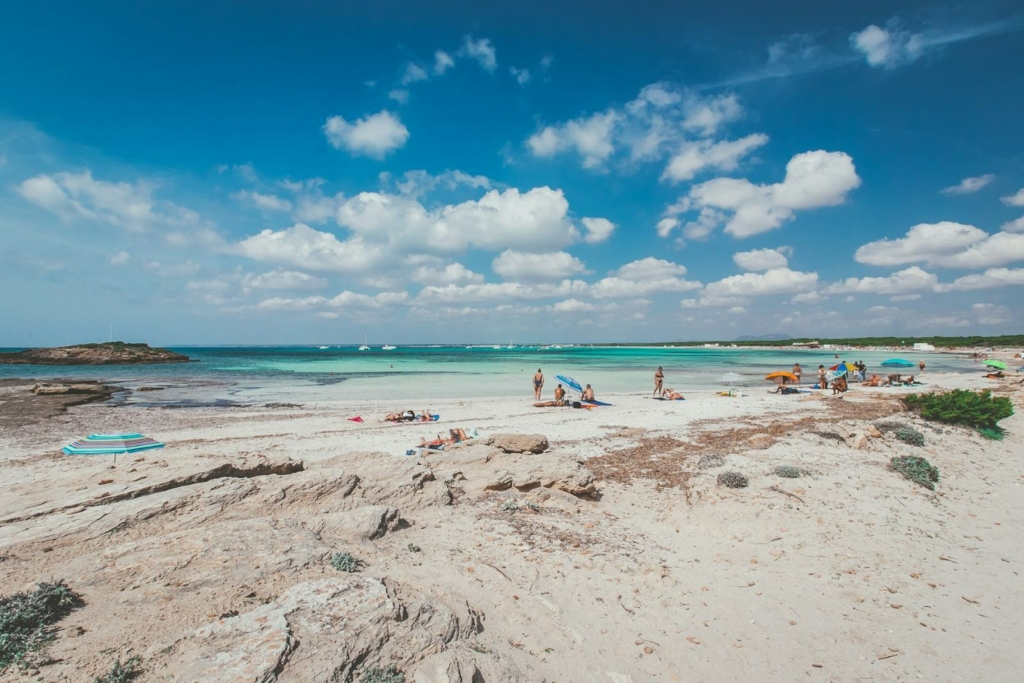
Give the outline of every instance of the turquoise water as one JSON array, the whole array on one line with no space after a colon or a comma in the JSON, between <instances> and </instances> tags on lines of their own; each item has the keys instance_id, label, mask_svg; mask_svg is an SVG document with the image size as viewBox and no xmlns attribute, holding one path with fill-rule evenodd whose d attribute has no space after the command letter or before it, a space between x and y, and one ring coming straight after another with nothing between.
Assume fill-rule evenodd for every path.
<instances>
[{"instance_id":1,"label":"turquoise water","mask_svg":"<svg viewBox=\"0 0 1024 683\"><path fill-rule=\"evenodd\" d=\"M164 391L135 394L131 401L149 403L197 402L201 403L279 401L382 400L530 396L532 376L539 366L546 376L545 396L554 390L557 374L571 376L583 384L592 383L597 393L645 392L653 389L653 373L659 365L664 367L667 386L681 391L722 387L715 379L724 372L737 372L745 377L747 387L767 386L761 378L769 371L791 368L798 361L812 379L819 364L836 364L835 352L823 350L633 347L518 347L512 348L402 347L384 352L379 346L364 352L352 347L303 347L205 347L172 349L195 359L192 363L138 366L0 366L0 377L89 378L121 382L130 387L153 385L167 387ZM977 362L960 355L857 351L839 354L843 360L867 362L869 372L881 372L880 361L896 356L915 361L925 358L929 371L978 371Z\"/></svg>"}]
</instances>

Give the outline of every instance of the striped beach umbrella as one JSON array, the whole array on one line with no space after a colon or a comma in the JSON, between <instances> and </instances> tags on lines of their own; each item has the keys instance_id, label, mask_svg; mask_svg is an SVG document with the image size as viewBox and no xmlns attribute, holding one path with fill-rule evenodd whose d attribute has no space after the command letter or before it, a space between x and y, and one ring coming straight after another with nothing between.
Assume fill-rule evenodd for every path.
<instances>
[{"instance_id":1,"label":"striped beach umbrella","mask_svg":"<svg viewBox=\"0 0 1024 683\"><path fill-rule=\"evenodd\" d=\"M131 453L164 447L163 443L137 433L129 434L93 434L83 439L78 440L64 447L62 451L69 455L90 455Z\"/></svg>"},{"instance_id":2,"label":"striped beach umbrella","mask_svg":"<svg viewBox=\"0 0 1024 683\"><path fill-rule=\"evenodd\" d=\"M716 381L728 383L731 387L735 383L744 381L744 377L738 373L732 372L728 372L718 377Z\"/></svg>"}]
</instances>

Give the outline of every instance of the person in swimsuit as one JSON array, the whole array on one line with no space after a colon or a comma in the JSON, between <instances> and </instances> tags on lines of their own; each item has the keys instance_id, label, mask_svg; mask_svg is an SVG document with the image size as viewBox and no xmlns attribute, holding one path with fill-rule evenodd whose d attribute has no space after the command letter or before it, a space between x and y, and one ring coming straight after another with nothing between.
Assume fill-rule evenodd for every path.
<instances>
[{"instance_id":1,"label":"person in swimsuit","mask_svg":"<svg viewBox=\"0 0 1024 683\"><path fill-rule=\"evenodd\" d=\"M919 366L920 373L924 373L926 365L924 360L923 359L919 362L918 366Z\"/></svg>"},{"instance_id":2,"label":"person in swimsuit","mask_svg":"<svg viewBox=\"0 0 1024 683\"><path fill-rule=\"evenodd\" d=\"M652 395L655 396L664 395L664 390L663 386L664 380L664 374L662 366L659 366L654 376L654 391Z\"/></svg>"},{"instance_id":3,"label":"person in swimsuit","mask_svg":"<svg viewBox=\"0 0 1024 683\"><path fill-rule=\"evenodd\" d=\"M534 396L535 400L539 402L541 399L541 393L544 382L544 378L540 368L539 368L534 376L533 381Z\"/></svg>"},{"instance_id":4,"label":"person in swimsuit","mask_svg":"<svg viewBox=\"0 0 1024 683\"><path fill-rule=\"evenodd\" d=\"M795 363L792 370L792 374L796 376L798 385L801 384L802 373L802 369L799 363Z\"/></svg>"},{"instance_id":5,"label":"person in swimsuit","mask_svg":"<svg viewBox=\"0 0 1024 683\"><path fill-rule=\"evenodd\" d=\"M589 383L586 387L582 393L582 401L594 401L594 391Z\"/></svg>"},{"instance_id":6,"label":"person in swimsuit","mask_svg":"<svg viewBox=\"0 0 1024 683\"><path fill-rule=\"evenodd\" d=\"M827 389L828 387L827 377L825 369L823 365L819 365L818 372L819 381L818 381L820 389Z\"/></svg>"},{"instance_id":7,"label":"person in swimsuit","mask_svg":"<svg viewBox=\"0 0 1024 683\"><path fill-rule=\"evenodd\" d=\"M561 405L564 399L566 392L561 383L559 383L556 388L554 392L555 401L555 405Z\"/></svg>"}]
</instances>

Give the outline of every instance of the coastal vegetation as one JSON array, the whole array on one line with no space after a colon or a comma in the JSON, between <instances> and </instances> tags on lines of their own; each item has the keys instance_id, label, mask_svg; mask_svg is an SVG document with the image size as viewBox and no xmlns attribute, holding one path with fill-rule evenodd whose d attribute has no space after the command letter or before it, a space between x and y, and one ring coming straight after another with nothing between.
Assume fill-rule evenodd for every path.
<instances>
[{"instance_id":1,"label":"coastal vegetation","mask_svg":"<svg viewBox=\"0 0 1024 683\"><path fill-rule=\"evenodd\" d=\"M908 409L919 412L922 418L928 420L980 429L997 430L999 421L1013 415L1013 406L1010 398L1005 396L993 396L989 390L978 392L956 389L945 393L921 394L912 394L905 396L903 400Z\"/></svg>"},{"instance_id":2,"label":"coastal vegetation","mask_svg":"<svg viewBox=\"0 0 1024 683\"><path fill-rule=\"evenodd\" d=\"M899 456L891 458L890 468L899 473L905 478L930 490L935 490L935 484L939 481L939 469L931 464L925 458L913 456Z\"/></svg>"},{"instance_id":3,"label":"coastal vegetation","mask_svg":"<svg viewBox=\"0 0 1024 683\"><path fill-rule=\"evenodd\" d=\"M118 657L111 669L105 675L94 678L94 683L127 683L135 679L142 674L142 670L139 665L139 658L133 656L122 663Z\"/></svg>"},{"instance_id":4,"label":"coastal vegetation","mask_svg":"<svg viewBox=\"0 0 1024 683\"><path fill-rule=\"evenodd\" d=\"M332 555L330 562L332 566L339 571L349 573L358 572L361 562L348 552L337 552Z\"/></svg>"},{"instance_id":5,"label":"coastal vegetation","mask_svg":"<svg viewBox=\"0 0 1024 683\"><path fill-rule=\"evenodd\" d=\"M84 605L83 599L61 580L51 583L39 583L34 590L16 593L0 599L0 673L12 664L27 665L33 654L40 652L56 637L54 626L76 609Z\"/></svg>"}]
</instances>

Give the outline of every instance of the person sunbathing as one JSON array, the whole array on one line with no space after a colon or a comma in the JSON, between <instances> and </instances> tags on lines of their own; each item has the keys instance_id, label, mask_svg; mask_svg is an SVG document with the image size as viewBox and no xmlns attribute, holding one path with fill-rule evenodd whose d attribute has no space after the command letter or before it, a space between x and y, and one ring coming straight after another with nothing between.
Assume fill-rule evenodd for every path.
<instances>
[{"instance_id":1,"label":"person sunbathing","mask_svg":"<svg viewBox=\"0 0 1024 683\"><path fill-rule=\"evenodd\" d=\"M582 397L581 400L591 402L595 400L595 395L593 390L590 384L587 384L586 387L582 393Z\"/></svg>"},{"instance_id":2,"label":"person sunbathing","mask_svg":"<svg viewBox=\"0 0 1024 683\"><path fill-rule=\"evenodd\" d=\"M455 445L471 439L462 428L449 429L449 438L445 439L438 433L436 439L428 442L425 438L421 440L419 447L434 450L443 450L445 447Z\"/></svg>"},{"instance_id":3,"label":"person sunbathing","mask_svg":"<svg viewBox=\"0 0 1024 683\"><path fill-rule=\"evenodd\" d=\"M873 387L880 387L883 383L881 378L877 374L873 374L870 379L864 383L864 386Z\"/></svg>"},{"instance_id":4,"label":"person sunbathing","mask_svg":"<svg viewBox=\"0 0 1024 683\"><path fill-rule=\"evenodd\" d=\"M434 416L431 412L430 409L426 409L421 415L415 417L415 421L424 422L430 422L434 420Z\"/></svg>"},{"instance_id":5,"label":"person sunbathing","mask_svg":"<svg viewBox=\"0 0 1024 683\"><path fill-rule=\"evenodd\" d=\"M915 384L915 375L911 375L903 382L904 386L911 386Z\"/></svg>"},{"instance_id":6,"label":"person sunbathing","mask_svg":"<svg viewBox=\"0 0 1024 683\"><path fill-rule=\"evenodd\" d=\"M1004 373L1002 371L998 371L995 373L989 373L983 376L992 379L1001 379L1005 377Z\"/></svg>"},{"instance_id":7,"label":"person sunbathing","mask_svg":"<svg viewBox=\"0 0 1024 683\"><path fill-rule=\"evenodd\" d=\"M884 386L889 387L901 384L902 383L902 379L900 374L891 374L887 376Z\"/></svg>"},{"instance_id":8,"label":"person sunbathing","mask_svg":"<svg viewBox=\"0 0 1024 683\"><path fill-rule=\"evenodd\" d=\"M676 391L671 388L665 390L663 395L667 398L671 400L677 400L684 399L684 396L680 393Z\"/></svg>"}]
</instances>

